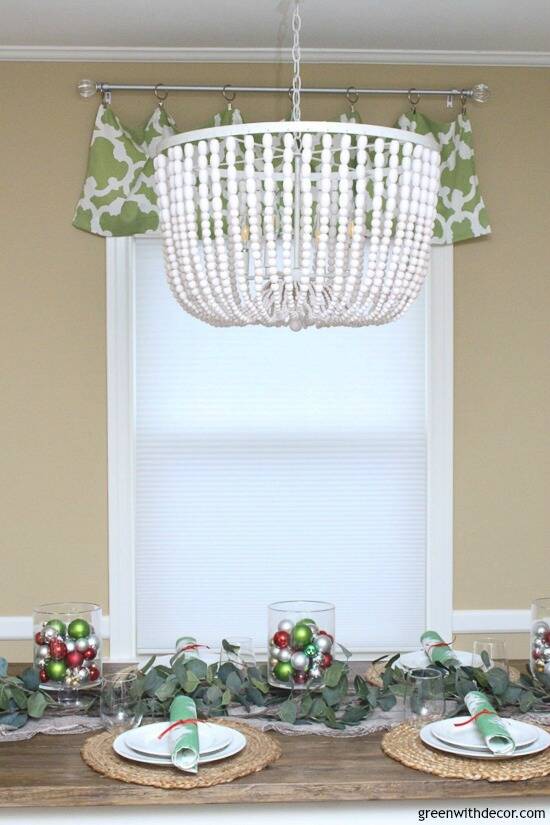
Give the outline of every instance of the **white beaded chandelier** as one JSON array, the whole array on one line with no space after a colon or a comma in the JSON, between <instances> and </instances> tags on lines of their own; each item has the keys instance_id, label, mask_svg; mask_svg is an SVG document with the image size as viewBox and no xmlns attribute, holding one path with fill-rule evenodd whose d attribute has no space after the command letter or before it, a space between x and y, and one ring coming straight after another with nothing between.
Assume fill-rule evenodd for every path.
<instances>
[{"instance_id":1,"label":"white beaded chandelier","mask_svg":"<svg viewBox=\"0 0 550 825\"><path fill-rule=\"evenodd\" d=\"M292 121L226 126L182 133L164 141L155 160L157 192L168 282L176 299L188 313L214 326L285 326L297 331L307 327L360 326L386 323L401 316L419 292L429 269L432 234L439 186L440 156L431 137L400 130L359 124L301 121L300 109L299 0L295 0L294 20Z\"/></svg>"}]
</instances>

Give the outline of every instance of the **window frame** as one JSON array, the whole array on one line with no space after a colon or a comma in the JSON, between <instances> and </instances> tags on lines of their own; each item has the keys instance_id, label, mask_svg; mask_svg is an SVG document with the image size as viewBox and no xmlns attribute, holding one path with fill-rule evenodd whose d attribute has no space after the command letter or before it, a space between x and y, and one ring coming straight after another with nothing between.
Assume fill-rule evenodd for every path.
<instances>
[{"instance_id":1,"label":"window frame","mask_svg":"<svg viewBox=\"0 0 550 825\"><path fill-rule=\"evenodd\" d=\"M110 626L110 657L116 661L135 660L137 651L135 556L135 279L137 245L158 243L159 235L139 235L131 237L106 239L106 317L107 361L109 578ZM432 263L433 276L428 276L426 283L426 341L427 467L426 626L434 628L445 638L450 638L452 631L453 553L453 246L433 246ZM370 658L382 651L361 650L354 653L360 658Z\"/></svg>"}]
</instances>

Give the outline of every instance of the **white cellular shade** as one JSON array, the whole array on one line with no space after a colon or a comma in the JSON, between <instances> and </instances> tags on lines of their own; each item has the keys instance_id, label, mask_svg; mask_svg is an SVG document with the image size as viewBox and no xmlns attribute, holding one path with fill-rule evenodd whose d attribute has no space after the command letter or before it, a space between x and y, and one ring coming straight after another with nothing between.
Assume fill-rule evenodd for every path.
<instances>
[{"instance_id":1,"label":"white cellular shade","mask_svg":"<svg viewBox=\"0 0 550 825\"><path fill-rule=\"evenodd\" d=\"M171 650L178 635L193 635L203 644L217 645L223 635L252 635L258 647L265 647L267 603L282 599L322 599L336 603L336 637L348 647L363 650L414 647L425 623L426 498L425 305L423 294L401 320L382 327L315 329L295 333L287 329L210 327L186 314L175 302L165 282L161 241L143 240L136 243L136 530L137 644L139 652Z\"/></svg>"}]
</instances>

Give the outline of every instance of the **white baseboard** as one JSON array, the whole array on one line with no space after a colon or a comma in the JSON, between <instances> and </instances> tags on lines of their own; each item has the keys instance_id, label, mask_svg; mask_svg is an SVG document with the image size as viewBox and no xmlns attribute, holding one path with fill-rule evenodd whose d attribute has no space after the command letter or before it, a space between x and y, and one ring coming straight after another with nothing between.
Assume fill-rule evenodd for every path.
<instances>
[{"instance_id":1,"label":"white baseboard","mask_svg":"<svg viewBox=\"0 0 550 825\"><path fill-rule=\"evenodd\" d=\"M453 610L453 633L513 633L528 632L530 625L530 610L512 609L497 609L493 610Z\"/></svg>"},{"instance_id":2,"label":"white baseboard","mask_svg":"<svg viewBox=\"0 0 550 825\"><path fill-rule=\"evenodd\" d=\"M0 641L26 641L31 639L33 634L33 625L32 616L0 616ZM109 616L102 616L102 626L101 630L103 639L108 639L110 634L109 621Z\"/></svg>"}]
</instances>

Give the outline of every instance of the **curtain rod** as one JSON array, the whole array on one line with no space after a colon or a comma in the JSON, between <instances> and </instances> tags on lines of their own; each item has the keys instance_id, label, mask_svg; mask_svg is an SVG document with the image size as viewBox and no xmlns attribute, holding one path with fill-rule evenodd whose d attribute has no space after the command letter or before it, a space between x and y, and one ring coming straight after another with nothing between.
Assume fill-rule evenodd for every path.
<instances>
[{"instance_id":1,"label":"curtain rod","mask_svg":"<svg viewBox=\"0 0 550 825\"><path fill-rule=\"evenodd\" d=\"M279 86L248 86L228 84L222 85L177 85L160 83L156 84L133 84L98 82L88 79L83 79L76 85L80 96L84 98L92 97L95 93L104 94L116 91L171 92L216 92L224 94L231 93L289 93L289 87ZM467 98L479 103L486 103L490 96L490 89L486 84L480 83L469 88L435 89L410 88L404 89L389 89L359 88L352 86L346 88L326 87L302 87L301 92L307 94L339 94L344 96L377 95L412 95L416 97L427 96L443 96L451 100L455 97Z\"/></svg>"}]
</instances>

